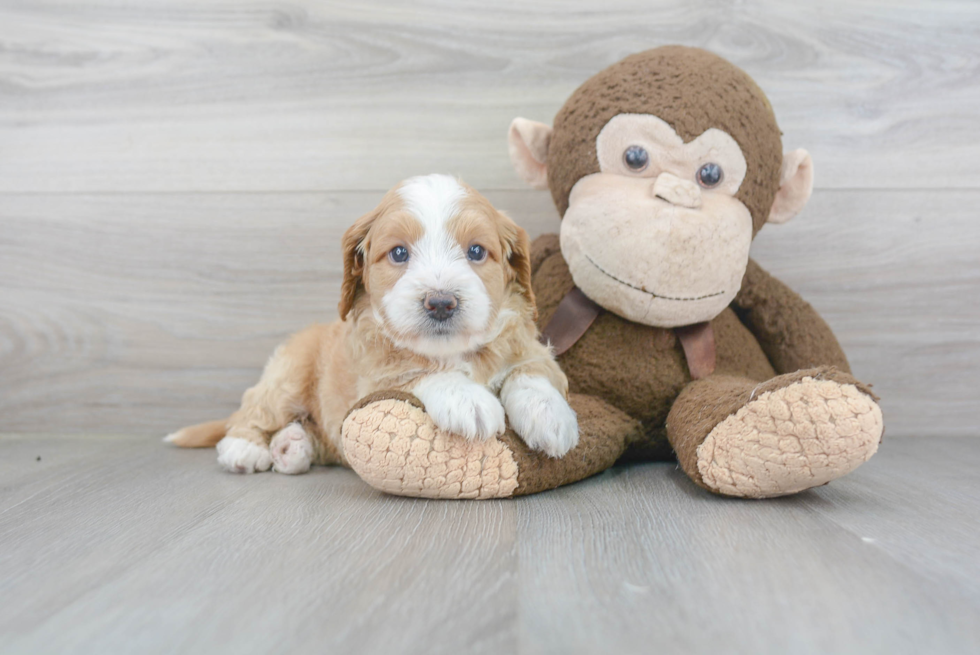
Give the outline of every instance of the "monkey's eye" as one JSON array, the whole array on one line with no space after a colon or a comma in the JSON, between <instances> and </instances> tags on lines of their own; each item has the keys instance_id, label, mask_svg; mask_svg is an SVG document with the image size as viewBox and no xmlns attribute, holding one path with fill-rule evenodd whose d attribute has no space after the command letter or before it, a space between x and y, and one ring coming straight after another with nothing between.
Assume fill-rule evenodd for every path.
<instances>
[{"instance_id":1,"label":"monkey's eye","mask_svg":"<svg viewBox=\"0 0 980 655\"><path fill-rule=\"evenodd\" d=\"M467 252L467 258L471 261L477 263L484 261L487 256L487 252L485 248L480 245L475 244L470 246Z\"/></svg>"},{"instance_id":2,"label":"monkey's eye","mask_svg":"<svg viewBox=\"0 0 980 655\"><path fill-rule=\"evenodd\" d=\"M717 186L723 178L723 172L720 166L714 163L705 163L698 171L696 176L699 185L705 188L711 188Z\"/></svg>"},{"instance_id":3,"label":"monkey's eye","mask_svg":"<svg viewBox=\"0 0 980 655\"><path fill-rule=\"evenodd\" d=\"M649 163L649 154L642 146L632 145L625 150L623 156L624 162L629 169L635 172L643 171Z\"/></svg>"},{"instance_id":4,"label":"monkey's eye","mask_svg":"<svg viewBox=\"0 0 980 655\"><path fill-rule=\"evenodd\" d=\"M397 246L388 252L388 257L393 263L400 264L406 262L409 258L409 251L403 246Z\"/></svg>"}]
</instances>

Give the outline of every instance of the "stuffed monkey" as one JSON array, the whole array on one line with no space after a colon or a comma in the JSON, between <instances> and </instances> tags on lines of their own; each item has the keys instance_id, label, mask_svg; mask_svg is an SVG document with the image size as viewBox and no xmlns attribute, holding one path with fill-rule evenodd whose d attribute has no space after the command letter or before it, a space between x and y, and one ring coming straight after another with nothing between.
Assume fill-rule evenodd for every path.
<instances>
[{"instance_id":1,"label":"stuffed monkey","mask_svg":"<svg viewBox=\"0 0 980 655\"><path fill-rule=\"evenodd\" d=\"M754 498L786 495L826 483L852 471L876 452L884 428L875 394L850 374L848 362L832 332L810 305L748 258L751 241L764 224L786 222L803 208L812 191L812 162L805 150L783 153L780 132L767 98L748 75L725 60L700 49L667 46L632 55L592 77L573 93L550 126L517 117L510 126L509 149L517 173L533 187L550 190L562 220L560 235L541 236L532 247L532 282L542 328L570 382L569 402L579 415L580 443L558 460L530 450L512 431L491 442L471 442L435 429L418 400L398 393L367 397L349 414L344 427L344 451L352 467L372 486L401 495L455 498L505 497L536 492L590 476L621 460L676 458L693 483L716 494Z\"/></svg>"}]
</instances>

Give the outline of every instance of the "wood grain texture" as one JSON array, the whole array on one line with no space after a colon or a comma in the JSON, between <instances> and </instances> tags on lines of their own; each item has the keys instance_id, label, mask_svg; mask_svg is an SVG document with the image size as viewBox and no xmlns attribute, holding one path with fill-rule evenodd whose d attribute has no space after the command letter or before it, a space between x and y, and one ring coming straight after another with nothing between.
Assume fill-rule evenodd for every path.
<instances>
[{"instance_id":1,"label":"wood grain texture","mask_svg":"<svg viewBox=\"0 0 980 655\"><path fill-rule=\"evenodd\" d=\"M0 205L0 411L7 430L164 434L177 427L230 414L274 347L287 335L312 322L335 319L341 273L338 235L354 218L372 207L381 193L351 192L318 194L14 195ZM810 207L789 225L768 227L759 234L753 253L759 262L814 304L837 332L859 377L881 394L889 435L974 435L980 398L980 306L980 260L975 256L980 227L973 208L980 202L979 191L889 191L817 191ZM490 192L490 199L535 234L557 230L558 222L547 192Z\"/></svg>"},{"instance_id":2,"label":"wood grain texture","mask_svg":"<svg viewBox=\"0 0 980 655\"><path fill-rule=\"evenodd\" d=\"M942 545L898 563L865 535L876 535L885 523L877 513L891 513L892 528L907 531L889 547L900 549L923 539L918 507L950 494L968 493L956 506L971 509L977 502L968 479L948 487L930 477L933 467L945 467L946 461L928 454L931 438L916 444L905 439L886 443L880 456L846 478L822 489L775 501L721 500L697 488L679 469L651 465L613 469L592 480L531 499L519 512L520 579L528 586L520 611L536 629L526 634L530 653L595 652L626 653L763 653L966 652L980 644L976 598L967 575L937 580L927 562L959 548ZM889 467L894 457L926 454L917 473L929 481L924 503L903 503L901 468ZM851 523L845 528L813 508L829 490L848 497ZM867 476L866 469L879 470L891 485L863 487L863 496L852 491ZM980 551L976 530L961 546L975 557ZM978 442L960 439L953 451L977 451ZM947 521L940 529L948 538L961 530Z\"/></svg>"},{"instance_id":3,"label":"wood grain texture","mask_svg":"<svg viewBox=\"0 0 980 655\"><path fill-rule=\"evenodd\" d=\"M0 619L3 652L271 653L334 652L437 652L512 652L516 639L516 601L511 572L515 569L513 504L417 503L377 493L346 469L318 469L317 474L292 477L278 475L230 476L217 471L213 452L178 451L153 440L91 438L71 441L34 438L0 440L3 468L35 469L0 496L0 593L4 598ZM445 631L447 615L463 630ZM436 633L441 636L432 650L422 648Z\"/></svg>"},{"instance_id":4,"label":"wood grain texture","mask_svg":"<svg viewBox=\"0 0 980 655\"><path fill-rule=\"evenodd\" d=\"M849 477L819 489L775 501L740 501L710 496L669 464L634 465L555 491L510 501L444 502L382 496L342 468L317 468L305 476L236 476L218 471L212 451L181 451L141 437L74 437L0 435L0 652L19 653L464 653L841 653L862 652L967 654L980 649L980 534L976 529L980 499L974 474L980 458L977 439L887 439L879 455Z\"/></svg>"},{"instance_id":5,"label":"wood grain texture","mask_svg":"<svg viewBox=\"0 0 980 655\"><path fill-rule=\"evenodd\" d=\"M442 0L407 4L393 0L348 3L254 0L148 0L133 6L105 0L46 0L0 5L0 192L216 191L385 189L412 173L438 171L456 172L480 189L521 189L508 164L504 139L509 121L518 115L549 122L570 92L589 76L630 53L671 42L707 47L746 69L770 95L789 148L805 147L813 151L819 188L976 187L977 148L967 136L980 131L980 10L975 3L878 0L675 2L671 0L555 0L458 3Z\"/></svg>"}]
</instances>

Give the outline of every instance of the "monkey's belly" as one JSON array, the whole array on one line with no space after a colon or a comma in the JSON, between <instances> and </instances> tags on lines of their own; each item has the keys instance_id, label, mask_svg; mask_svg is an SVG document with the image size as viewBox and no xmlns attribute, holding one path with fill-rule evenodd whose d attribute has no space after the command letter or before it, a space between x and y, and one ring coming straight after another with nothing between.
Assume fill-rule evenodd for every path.
<instances>
[{"instance_id":1,"label":"monkey's belly","mask_svg":"<svg viewBox=\"0 0 980 655\"><path fill-rule=\"evenodd\" d=\"M570 392L597 396L642 422L646 437L633 445L625 457L634 458L669 458L672 452L666 438L665 421L673 403L685 385L691 381L683 350L672 329L655 328L631 322L609 312L603 312L578 342L557 360L568 378ZM755 338L729 307L712 321L716 344L716 373L741 376L762 382L775 376L775 371ZM538 300L540 325L546 325L561 299L574 286L561 254L554 254L543 263L534 277L534 291Z\"/></svg>"}]
</instances>

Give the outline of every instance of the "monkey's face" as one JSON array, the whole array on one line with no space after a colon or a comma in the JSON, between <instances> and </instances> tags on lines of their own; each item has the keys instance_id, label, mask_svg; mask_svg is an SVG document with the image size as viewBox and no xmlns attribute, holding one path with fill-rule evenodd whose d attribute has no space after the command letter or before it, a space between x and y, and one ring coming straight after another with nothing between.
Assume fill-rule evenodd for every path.
<instances>
[{"instance_id":1,"label":"monkey's face","mask_svg":"<svg viewBox=\"0 0 980 655\"><path fill-rule=\"evenodd\" d=\"M596 144L600 172L581 177L571 191L560 234L562 252L576 285L605 308L632 321L659 327L673 327L711 320L730 304L739 290L748 259L754 229L750 211L735 196L746 174L746 162L739 144L725 132L713 127L686 144L670 125L656 116L644 114L619 114L601 129Z\"/></svg>"},{"instance_id":2,"label":"monkey's face","mask_svg":"<svg viewBox=\"0 0 980 655\"><path fill-rule=\"evenodd\" d=\"M599 72L576 89L556 116L554 126L515 117L508 130L508 150L517 174L534 188L549 189L562 218L561 249L575 282L591 300L630 320L660 327L676 327L710 320L724 310L739 292L753 235L767 223L785 223L805 206L813 187L812 160L804 149L782 153L781 135L768 99L749 76L727 61L702 49L667 45L630 56Z\"/></svg>"}]
</instances>

